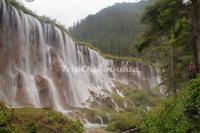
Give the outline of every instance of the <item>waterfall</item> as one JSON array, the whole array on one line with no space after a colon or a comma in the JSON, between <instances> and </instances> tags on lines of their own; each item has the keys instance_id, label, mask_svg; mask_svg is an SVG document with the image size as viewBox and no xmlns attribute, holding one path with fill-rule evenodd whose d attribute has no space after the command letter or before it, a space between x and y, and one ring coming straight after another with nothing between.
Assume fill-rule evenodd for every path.
<instances>
[{"instance_id":1,"label":"waterfall","mask_svg":"<svg viewBox=\"0 0 200 133\"><path fill-rule=\"evenodd\" d=\"M91 67L95 66L96 69L106 68L117 63L114 61L105 59L97 52L85 46L77 45L69 36L65 31L46 23L41 22L35 18L8 4L8 2L4 0L0 0L0 99L6 102L7 104L15 106L31 106L39 108L50 106L59 111L63 112L67 110L67 108L71 106L76 107L89 107L91 101L95 100L94 95L98 97L105 97L109 96L115 86L114 80L117 80L126 84L130 84L139 88L151 89L159 83L159 76L155 69L150 66L135 62L132 65L136 67L138 73L125 73L123 74L110 71L108 72L100 71L82 72L66 71L69 69L79 68L83 66ZM128 65L128 62L122 62L120 66Z\"/></svg>"},{"instance_id":2,"label":"waterfall","mask_svg":"<svg viewBox=\"0 0 200 133\"><path fill-rule=\"evenodd\" d=\"M100 123L103 127L104 123L103 120L101 116L96 116L100 121Z\"/></svg>"}]
</instances>

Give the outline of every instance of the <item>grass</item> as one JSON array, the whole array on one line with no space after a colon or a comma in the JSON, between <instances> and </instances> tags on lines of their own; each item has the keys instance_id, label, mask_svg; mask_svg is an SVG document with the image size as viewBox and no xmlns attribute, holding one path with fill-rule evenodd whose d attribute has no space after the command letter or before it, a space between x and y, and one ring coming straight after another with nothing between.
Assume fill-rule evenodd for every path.
<instances>
[{"instance_id":1,"label":"grass","mask_svg":"<svg viewBox=\"0 0 200 133\"><path fill-rule=\"evenodd\" d=\"M60 113L52 111L51 109L36 109L28 107L22 108L12 109L6 108L1 102L0 115L0 132L10 132L19 133L28 132L32 133L55 132L53 133L60 131L64 133L81 133L84 131L83 126L80 122L69 118Z\"/></svg>"}]
</instances>

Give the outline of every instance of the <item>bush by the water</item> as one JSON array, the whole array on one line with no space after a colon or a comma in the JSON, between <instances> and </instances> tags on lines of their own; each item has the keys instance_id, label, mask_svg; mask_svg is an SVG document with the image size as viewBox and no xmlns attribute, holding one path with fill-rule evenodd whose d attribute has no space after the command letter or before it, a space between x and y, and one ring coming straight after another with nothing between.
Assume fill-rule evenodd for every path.
<instances>
[{"instance_id":1,"label":"bush by the water","mask_svg":"<svg viewBox=\"0 0 200 133\"><path fill-rule=\"evenodd\" d=\"M122 132L132 129L139 127L141 124L142 126L143 121L143 117L140 117L144 115L144 112L139 110L137 111L127 112L114 114L112 117L112 119L110 123L108 124L107 129L108 131L115 132Z\"/></svg>"}]
</instances>

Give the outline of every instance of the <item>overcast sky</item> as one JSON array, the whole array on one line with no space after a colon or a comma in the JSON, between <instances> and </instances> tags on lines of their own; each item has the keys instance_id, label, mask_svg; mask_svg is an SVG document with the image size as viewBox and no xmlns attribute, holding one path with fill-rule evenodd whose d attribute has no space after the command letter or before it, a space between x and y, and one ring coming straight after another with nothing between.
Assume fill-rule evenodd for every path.
<instances>
[{"instance_id":1,"label":"overcast sky","mask_svg":"<svg viewBox=\"0 0 200 133\"><path fill-rule=\"evenodd\" d=\"M27 7L35 12L39 15L44 15L49 16L58 20L68 28L68 27L73 25L73 23L78 21L79 20L84 18L90 14L93 14L99 11L104 8L114 4L118 2L135 2L139 0L35 0L32 2L25 2L25 0L19 0L22 1L26 6Z\"/></svg>"}]
</instances>

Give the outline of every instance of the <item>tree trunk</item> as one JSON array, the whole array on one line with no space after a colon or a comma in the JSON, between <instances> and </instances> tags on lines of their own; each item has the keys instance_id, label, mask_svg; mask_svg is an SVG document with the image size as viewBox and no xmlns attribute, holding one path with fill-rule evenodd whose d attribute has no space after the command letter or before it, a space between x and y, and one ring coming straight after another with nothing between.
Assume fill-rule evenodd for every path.
<instances>
[{"instance_id":1,"label":"tree trunk","mask_svg":"<svg viewBox=\"0 0 200 133\"><path fill-rule=\"evenodd\" d=\"M195 47L196 65L198 73L200 72L200 32L199 27L200 29L199 24L199 6L200 8L199 4L200 4L199 0L191 0L192 4L192 27L195 46L193 47Z\"/></svg>"}]
</instances>

